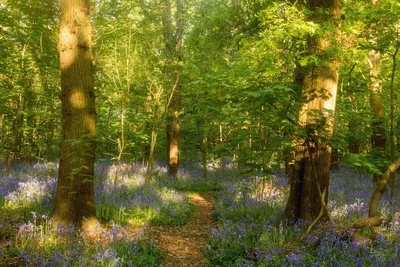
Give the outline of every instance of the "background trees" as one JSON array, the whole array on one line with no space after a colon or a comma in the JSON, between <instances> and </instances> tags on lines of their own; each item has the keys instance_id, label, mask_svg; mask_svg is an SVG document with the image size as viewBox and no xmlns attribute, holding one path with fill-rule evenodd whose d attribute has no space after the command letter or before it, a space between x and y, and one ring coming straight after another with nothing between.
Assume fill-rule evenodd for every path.
<instances>
[{"instance_id":1,"label":"background trees","mask_svg":"<svg viewBox=\"0 0 400 267\"><path fill-rule=\"evenodd\" d=\"M0 34L1 42L0 54L2 59L0 79L1 89L0 111L1 143L1 157L9 167L22 159L29 161L47 159L54 159L57 155L57 145L58 131L53 127L59 125L58 110L59 103L57 96L59 89L57 48L55 31L57 27L56 16L56 7L54 1L35 1L29 2L2 1L0 8L2 13L0 20L1 29Z\"/></svg>"},{"instance_id":2,"label":"background trees","mask_svg":"<svg viewBox=\"0 0 400 267\"><path fill-rule=\"evenodd\" d=\"M334 22L326 24L320 21L328 15L319 2L311 1L305 7L291 1L199 1L195 0L175 1L142 1L109 0L92 2L90 8L92 12L93 58L97 104L97 134L96 158L118 162L139 161L148 164L151 178L153 160L166 161L172 156L167 151L168 135L160 134L179 117L179 138L179 154L172 157L184 161L194 160L202 162L203 175L207 176L208 162L215 165L231 160L247 174L257 175L262 183L272 169L280 168L285 159L290 166L297 166L292 155L301 153L290 149L293 140L308 140L312 131L327 133L317 140L338 150L342 163L350 165L363 172L380 175L392 159L385 151L393 151L394 159L398 152L398 112L397 88L399 77L397 68L399 25L399 7L397 2L392 0L377 1L371 8L370 2L354 0L344 2L342 12L335 11ZM59 115L61 104L58 96L61 91L57 51L58 22L57 5L52 1L23 0L18 2L2 0L1 5L0 55L2 59L0 75L0 130L1 159L10 169L14 162L29 161L57 160L59 139L63 137ZM304 120L296 121L307 111L304 107L305 85L311 78L310 69L314 69L314 73L336 61L343 64L329 67L331 72L339 71L337 102L334 127L329 121L327 131L311 129ZM373 85L379 85L379 112L375 112L375 94ZM320 94L316 99L311 88L309 94L322 105L330 95ZM171 174L178 177L177 160L170 165ZM385 135L390 136L391 146L380 141ZM374 153L377 143L381 143L381 153ZM372 57L380 54L380 66ZM320 183L322 193L328 183ZM340 16L341 32L336 29ZM307 110L322 110L318 105ZM171 114L179 114L172 121ZM114 182L118 184L118 170ZM312 210L319 212L318 204ZM324 46L336 40L334 45Z\"/></svg>"}]
</instances>

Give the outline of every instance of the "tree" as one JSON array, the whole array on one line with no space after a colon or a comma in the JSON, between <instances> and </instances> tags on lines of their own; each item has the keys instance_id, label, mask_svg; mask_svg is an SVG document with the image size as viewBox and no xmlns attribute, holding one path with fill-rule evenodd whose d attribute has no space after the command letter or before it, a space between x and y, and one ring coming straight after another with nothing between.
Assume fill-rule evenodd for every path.
<instances>
[{"instance_id":1,"label":"tree","mask_svg":"<svg viewBox=\"0 0 400 267\"><path fill-rule=\"evenodd\" d=\"M179 138L180 128L181 92L182 86L181 82L182 64L182 45L183 23L183 4L181 0L176 0L176 18L175 35L173 32L171 9L171 4L169 0L163 0L163 18L165 49L167 58L164 72L166 79L165 85L168 89L167 111L167 125L166 129L167 137L167 147L168 169L169 174L173 176L177 175L179 160Z\"/></svg>"},{"instance_id":2,"label":"tree","mask_svg":"<svg viewBox=\"0 0 400 267\"><path fill-rule=\"evenodd\" d=\"M62 126L58 180L53 215L56 221L63 223L72 223L80 226L85 230L89 230L96 220L96 213L94 199L94 182L95 124L96 117L95 104L94 83L91 48L91 30L90 14L91 8L89 0L60 0L60 28L59 43L61 78Z\"/></svg>"},{"instance_id":3,"label":"tree","mask_svg":"<svg viewBox=\"0 0 400 267\"><path fill-rule=\"evenodd\" d=\"M292 173L289 199L285 211L285 217L296 221L300 219L309 220L315 220L323 209L323 216L326 220L328 216L326 208L328 194L330 163L331 149L328 142L333 132L333 113L335 109L339 67L335 46L341 9L339 0L326 1L322 0L310 0L307 5L311 14L310 18L312 22L321 24L327 20L329 25L321 25L316 34L309 37L308 44L309 48L308 67L303 81L302 90L303 105L299 113L298 123L302 130L301 137L294 141L295 150L294 169Z\"/></svg>"},{"instance_id":4,"label":"tree","mask_svg":"<svg viewBox=\"0 0 400 267\"><path fill-rule=\"evenodd\" d=\"M372 126L372 147L375 153L377 153L380 157L386 154L386 140L385 119L385 115L383 102L382 95L382 82L380 78L381 60L381 55L379 51L373 49L369 51L368 61L370 68L370 82L368 87L370 94L370 104L373 115ZM374 182L377 183L382 176L374 174ZM376 45L376 39L374 38L370 41L372 45ZM372 5L376 3L376 1L372 1Z\"/></svg>"},{"instance_id":5,"label":"tree","mask_svg":"<svg viewBox=\"0 0 400 267\"><path fill-rule=\"evenodd\" d=\"M0 157L7 163L8 169L13 164L23 161L31 163L35 159L41 160L44 155L48 158L53 158L58 152L55 141L57 134L58 126L55 119L58 102L55 96L59 93L56 90L59 80L52 78L58 76L58 62L55 33L57 25L55 16L56 4L52 1L35 1L28 4L24 1L15 1L7 0L1 2L0 13L4 14L0 20L1 29L0 34L0 56L2 60L0 64L0 93L2 97L0 101L0 144L1 148Z\"/></svg>"}]
</instances>

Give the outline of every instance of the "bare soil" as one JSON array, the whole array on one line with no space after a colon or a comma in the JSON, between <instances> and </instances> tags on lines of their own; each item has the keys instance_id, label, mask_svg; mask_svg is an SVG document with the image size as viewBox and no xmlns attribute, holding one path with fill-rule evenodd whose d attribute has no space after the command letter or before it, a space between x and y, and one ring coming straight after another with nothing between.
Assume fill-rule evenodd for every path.
<instances>
[{"instance_id":1,"label":"bare soil","mask_svg":"<svg viewBox=\"0 0 400 267\"><path fill-rule=\"evenodd\" d=\"M194 193L188 195L196 205L196 210L194 214L185 225L176 227L160 226L151 226L151 233L155 236L157 245L160 247L164 254L161 266L164 267L172 267L189 266L193 267L198 266L204 266L204 258L202 254L202 249L205 245L209 237L212 228L216 227L216 222L212 219L213 203L216 193L214 192L206 192L202 193Z\"/></svg>"}]
</instances>

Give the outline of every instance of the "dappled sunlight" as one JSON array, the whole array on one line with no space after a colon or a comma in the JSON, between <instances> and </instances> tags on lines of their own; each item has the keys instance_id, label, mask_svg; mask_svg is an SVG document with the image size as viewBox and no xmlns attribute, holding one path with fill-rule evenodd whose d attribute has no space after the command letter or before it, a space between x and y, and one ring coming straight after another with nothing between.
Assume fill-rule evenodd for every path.
<instances>
[{"instance_id":1,"label":"dappled sunlight","mask_svg":"<svg viewBox=\"0 0 400 267\"><path fill-rule=\"evenodd\" d=\"M3 211L10 213L4 206L28 209L35 208L28 216L23 217L17 232L14 246L18 247L22 254L15 258L19 262L64 264L76 266L87 266L135 262L139 260L144 262L157 262L159 258L159 252L145 234L149 223L176 225L182 224L191 216L193 209L192 204L182 193L160 186L144 186L143 179L143 168L139 165L123 165L119 167L123 171L117 187L113 184L116 166L96 167L96 175L104 174L103 183L96 183L96 202L98 218L86 218L82 227L78 232L73 226L63 226L55 222L48 216L53 198L57 171L54 164L38 164L31 168L22 166L19 173L17 167L12 174L24 178L1 177L0 198L6 198L5 204L1 207ZM5 231L10 223L15 227L15 221L7 222L1 219L0 224ZM24 173L38 173L34 178ZM44 209L37 213L37 206ZM110 171L111 176L103 173Z\"/></svg>"},{"instance_id":2,"label":"dappled sunlight","mask_svg":"<svg viewBox=\"0 0 400 267\"><path fill-rule=\"evenodd\" d=\"M323 104L322 109L331 112L335 111L336 105L336 99L337 93L336 95L337 89L337 80L329 79L327 80L326 81L326 87L329 88L330 88L331 92L333 92L330 97L323 102ZM329 114L326 115L329 117Z\"/></svg>"},{"instance_id":3,"label":"dappled sunlight","mask_svg":"<svg viewBox=\"0 0 400 267\"><path fill-rule=\"evenodd\" d=\"M61 62L61 66L64 70L69 68L75 63L77 54L77 51L71 48L71 44L75 43L77 42L77 38L76 34L72 34L71 31L70 27L67 26L69 25L62 25L60 28L60 46L59 48L62 53L63 51L63 56L60 58Z\"/></svg>"},{"instance_id":4,"label":"dappled sunlight","mask_svg":"<svg viewBox=\"0 0 400 267\"><path fill-rule=\"evenodd\" d=\"M138 254L139 248L148 246L150 248L155 249L153 245L146 240L144 228L128 228L115 224L101 225L97 223L90 232L84 231L78 231L74 226L65 226L60 224L54 225L53 221L45 215L39 215L35 214L31 222L20 225L16 240L16 244L23 252L20 258L20 262L28 262L31 264L50 264L74 266L89 266L115 263L124 261L133 263L135 259L142 256ZM118 249L127 246L131 249L137 248L131 254L131 258L118 255ZM46 254L48 250L54 250L52 254Z\"/></svg>"},{"instance_id":5,"label":"dappled sunlight","mask_svg":"<svg viewBox=\"0 0 400 267\"><path fill-rule=\"evenodd\" d=\"M95 114L86 114L84 118L84 123L87 133L90 137L94 137L96 134L96 118ZM82 108L84 108L83 106Z\"/></svg>"},{"instance_id":6,"label":"dappled sunlight","mask_svg":"<svg viewBox=\"0 0 400 267\"><path fill-rule=\"evenodd\" d=\"M206 200L201 196L197 194L191 194L188 196L199 203L204 203ZM199 204L202 205L204 204Z\"/></svg>"},{"instance_id":7,"label":"dappled sunlight","mask_svg":"<svg viewBox=\"0 0 400 267\"><path fill-rule=\"evenodd\" d=\"M217 199L215 206L215 212L219 222L218 229L213 230L211 238L206 247L205 254L213 266L235 266L239 262L245 266L254 266L255 261L262 266L268 266L273 262L278 266L310 266L315 263L329 266L348 265L358 261L361 265L373 262L372 266L389 266L391 262L398 264L397 252L399 247L398 242L400 225L399 218L382 227L382 234L370 247L371 240L363 241L364 234L354 233L354 242L351 235L354 229L346 228L340 232L342 228L321 228L322 231L310 232L300 243L300 239L310 222L300 221L295 226L287 225L282 219L283 210L286 202L283 198L268 197L278 193L284 195L288 195L288 189L284 185L281 172L272 172L275 174L267 180L269 186L259 187L261 178L255 179L244 178L225 184ZM368 202L373 190L372 177L363 177L361 181L358 173L345 168L341 168L333 173L330 185L330 192L328 208L336 224L340 227L341 223L350 225L360 218L367 216ZM400 207L400 203L397 198L389 207L389 199L387 195L382 201L381 210L384 219ZM291 252L285 253L287 247ZM348 255L344 259L341 255ZM253 186L250 181L255 181Z\"/></svg>"},{"instance_id":8,"label":"dappled sunlight","mask_svg":"<svg viewBox=\"0 0 400 267\"><path fill-rule=\"evenodd\" d=\"M38 179L34 177L30 177L25 180L21 180L17 178L7 178L0 178L0 187L2 188L0 191L0 198L3 198L5 201L5 206L12 208L18 208L29 207L33 205L44 205L49 206L52 202L52 197L55 191L55 186L56 182L55 178L47 179L44 181Z\"/></svg>"},{"instance_id":9,"label":"dappled sunlight","mask_svg":"<svg viewBox=\"0 0 400 267\"><path fill-rule=\"evenodd\" d=\"M29 262L33 264L52 263L80 266L107 265L116 266L123 262L132 262L139 257L148 257L155 261L161 258L156 246L163 250L165 254L164 261L176 263L168 266L184 266L183 263L194 264L204 259L199 249L204 246L207 259L216 264L227 264L240 255L251 255L254 246L264 247L258 256L260 261L275 260L282 262L304 262L311 252L299 253L292 257L280 257L281 245L297 238L309 222L303 222L293 227L289 227L280 221L288 194L287 178L281 170L273 170L269 176L242 177L234 174L234 169L211 170L209 180L201 178L200 165L189 165L179 170L184 176L179 185L198 189L210 180L218 184L222 190L217 193L182 193L173 188L177 187L176 179L160 172L165 166L158 165L154 181L149 186L143 183L145 168L139 164L123 164L119 166L119 177L118 184L114 186L114 175L118 166L102 164L96 165L96 176L104 176L102 182L96 182L96 197L97 219L88 220L89 231L78 231L75 227L56 225L49 215L52 196L47 194L41 195L55 187L56 173L56 164L40 164L30 167L22 166L13 170L12 176L24 178L1 177L0 198L7 199L2 208L3 214L12 214L23 209L26 214L16 221L0 219L1 235L5 234L6 229L15 228L15 233L7 230L12 237L13 247L17 247L21 254L13 254L20 263ZM332 174L328 207L335 221L352 222L366 215L369 198L373 188L371 177L360 177L358 172L342 168ZM338 239L334 233L326 231L315 251L327 262L331 262L331 255L344 252L352 243ZM381 249L389 249L385 243L396 242L400 228L400 219L395 219L382 228L382 241L376 245ZM384 218L390 215L400 206L397 198L390 206L389 199L385 194L381 204L381 211ZM368 256L371 249L367 244L360 245L351 248L349 256L353 258L360 249ZM158 240L156 244L147 239L149 231ZM217 228L210 215L213 209L219 224ZM49 203L47 210L36 211L37 206L47 207L42 203ZM6 210L12 203L17 207L12 210ZM381 258L373 256L375 262Z\"/></svg>"},{"instance_id":10,"label":"dappled sunlight","mask_svg":"<svg viewBox=\"0 0 400 267\"><path fill-rule=\"evenodd\" d=\"M365 175L361 175L355 170L347 169L342 167L331 175L331 181L329 191L330 192L329 197L328 206L335 220L353 220L357 218L368 217L369 202L374 190L373 178ZM400 206L400 199L397 198L390 200L389 192L386 192L383 196L380 202L380 212L383 218L388 219L393 212Z\"/></svg>"},{"instance_id":11,"label":"dappled sunlight","mask_svg":"<svg viewBox=\"0 0 400 267\"><path fill-rule=\"evenodd\" d=\"M78 89L72 88L71 91L71 93L68 100L73 109L83 109L85 108L87 104L86 105L87 99L86 101L84 93L83 91ZM85 124L90 126L90 122L89 122Z\"/></svg>"}]
</instances>

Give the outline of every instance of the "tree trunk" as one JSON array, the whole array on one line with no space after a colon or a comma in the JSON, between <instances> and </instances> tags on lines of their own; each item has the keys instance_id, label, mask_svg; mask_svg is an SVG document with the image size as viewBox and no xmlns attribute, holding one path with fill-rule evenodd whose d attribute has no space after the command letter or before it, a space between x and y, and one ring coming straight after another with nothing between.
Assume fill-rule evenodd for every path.
<instances>
[{"instance_id":1,"label":"tree trunk","mask_svg":"<svg viewBox=\"0 0 400 267\"><path fill-rule=\"evenodd\" d=\"M370 200L369 207L369 218L378 216L378 212L379 204L381 197L384 192L389 181L390 175L396 172L397 170L400 166L400 158L399 158L390 165L386 170L384 174L380 180L379 180L376 188Z\"/></svg>"},{"instance_id":2,"label":"tree trunk","mask_svg":"<svg viewBox=\"0 0 400 267\"><path fill-rule=\"evenodd\" d=\"M399 52L400 48L399 43L397 43L398 47L397 45L395 52L392 56L392 69L390 87L390 144L391 160L392 164L395 160L395 136L394 132L395 128L394 122L395 104L395 99L394 84L395 76L397 68L397 56ZM395 196L396 186L396 175L395 171L392 175L391 196L391 200L393 200Z\"/></svg>"},{"instance_id":3,"label":"tree trunk","mask_svg":"<svg viewBox=\"0 0 400 267\"><path fill-rule=\"evenodd\" d=\"M60 38L59 42L61 77L62 126L62 134L60 148L59 173L53 215L56 221L66 224L72 223L80 226L85 230L90 230L95 226L96 218L96 213L94 199L94 181L95 125L96 116L95 107L94 81L92 64L91 43L90 0L60 0Z\"/></svg>"},{"instance_id":4,"label":"tree trunk","mask_svg":"<svg viewBox=\"0 0 400 267\"><path fill-rule=\"evenodd\" d=\"M297 99L300 99L301 97L302 88L304 81L306 73L305 74L306 69L298 63L297 63L294 71L293 80L293 88L296 93ZM289 183L290 185L290 180L294 170L293 171L294 166L293 165L294 155L293 151L291 147L287 147L284 151L285 171L289 178ZM296 117L298 117L299 109L300 108L296 106L295 108L296 112ZM285 132L285 135L289 136L290 134L289 132Z\"/></svg>"},{"instance_id":5,"label":"tree trunk","mask_svg":"<svg viewBox=\"0 0 400 267\"><path fill-rule=\"evenodd\" d=\"M334 30L320 35L310 36L309 41L309 52L316 56L323 62L319 65L307 69L302 88L302 95L304 103L299 113L299 124L304 130L303 136L294 142L295 150L295 156L290 188L290 196L285 211L285 217L292 221L302 220L313 221L319 214L323 205L322 195L324 195L324 203L327 203L328 196L329 176L331 149L327 143L333 132L333 118L336 102L339 63L333 54L328 54L336 39L336 33L340 16L340 0L329 1L319 0L311 0L308 7L314 14L310 17L314 22L321 23L328 21ZM328 219L328 214L326 208L321 219ZM329 12L320 12L320 8L329 10Z\"/></svg>"},{"instance_id":6,"label":"tree trunk","mask_svg":"<svg viewBox=\"0 0 400 267\"><path fill-rule=\"evenodd\" d=\"M152 175L153 174L154 164L154 156L157 139L157 134L156 127L154 124L153 127L151 135L151 142L149 154L147 162L147 166L146 173L145 182L147 185L150 184Z\"/></svg>"},{"instance_id":7,"label":"tree trunk","mask_svg":"<svg viewBox=\"0 0 400 267\"><path fill-rule=\"evenodd\" d=\"M339 160L340 162L339 152L337 148L333 148L331 152L331 161L330 159L331 164L330 166L330 170L335 171L339 170Z\"/></svg>"},{"instance_id":8,"label":"tree trunk","mask_svg":"<svg viewBox=\"0 0 400 267\"><path fill-rule=\"evenodd\" d=\"M357 130L357 125L358 123L354 118L350 117L349 120L348 124L348 128L350 135L349 139L348 140L349 152L355 154L359 154L360 152L360 138L356 135L358 135Z\"/></svg>"},{"instance_id":9,"label":"tree trunk","mask_svg":"<svg viewBox=\"0 0 400 267\"><path fill-rule=\"evenodd\" d=\"M206 180L208 175L207 164L207 158L208 154L207 145L207 138L202 129L202 123L200 119L196 118L196 124L198 140L199 145L202 158L203 176Z\"/></svg>"},{"instance_id":10,"label":"tree trunk","mask_svg":"<svg viewBox=\"0 0 400 267\"><path fill-rule=\"evenodd\" d=\"M370 75L371 81L369 85L370 97L370 105L373 113L372 130L372 145L374 152L380 155L384 155L386 152L386 132L384 126L385 115L383 105L382 96L381 89L382 91L381 81L379 77L380 71L380 53L372 49L369 53ZM374 175L374 182L377 183L382 177L381 175Z\"/></svg>"},{"instance_id":11,"label":"tree trunk","mask_svg":"<svg viewBox=\"0 0 400 267\"><path fill-rule=\"evenodd\" d=\"M168 170L169 174L175 177L177 176L179 160L179 145L180 123L181 99L181 92L182 88L181 81L181 75L182 69L181 65L182 61L182 44L183 22L183 5L181 0L176 0L176 33L173 34L172 18L171 11L171 4L169 0L163 0L164 8L163 17L164 35L167 57L167 61L165 69L165 76L167 77L167 81L166 85L169 98L167 108L167 128L166 126L167 141Z\"/></svg>"}]
</instances>

